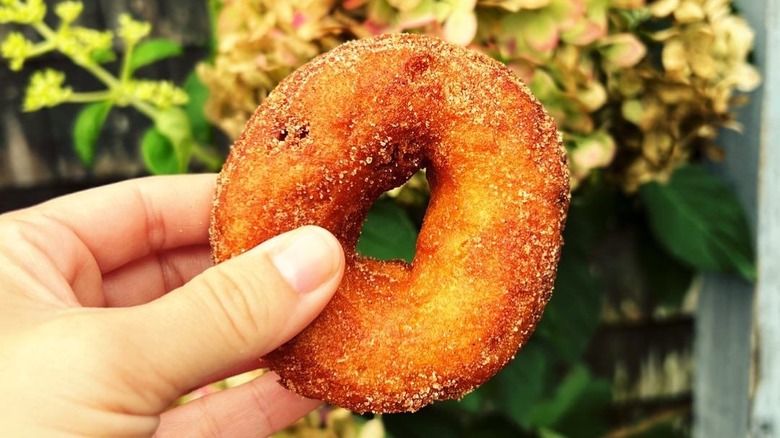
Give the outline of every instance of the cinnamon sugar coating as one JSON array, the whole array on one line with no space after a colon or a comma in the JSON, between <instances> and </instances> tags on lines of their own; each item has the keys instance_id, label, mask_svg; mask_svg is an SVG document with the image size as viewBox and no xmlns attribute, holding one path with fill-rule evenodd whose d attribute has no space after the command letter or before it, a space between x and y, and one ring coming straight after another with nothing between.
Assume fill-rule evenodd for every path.
<instances>
[{"instance_id":1,"label":"cinnamon sugar coating","mask_svg":"<svg viewBox=\"0 0 780 438\"><path fill-rule=\"evenodd\" d=\"M561 234L569 201L569 176L556 125L529 91L505 66L485 56L428 36L390 35L347 43L313 60L288 77L260 106L237 141L219 177L211 230L214 261L222 262L278 234L311 223L332 231L343 245L348 260L344 280L328 307L307 329L266 358L284 386L300 394L360 412L411 412L435 400L461 397L501 369L529 337L551 295L562 242ZM355 245L368 209L380 194L403 183L420 168L426 168L432 194L412 263L375 261L355 254Z\"/></svg>"}]
</instances>

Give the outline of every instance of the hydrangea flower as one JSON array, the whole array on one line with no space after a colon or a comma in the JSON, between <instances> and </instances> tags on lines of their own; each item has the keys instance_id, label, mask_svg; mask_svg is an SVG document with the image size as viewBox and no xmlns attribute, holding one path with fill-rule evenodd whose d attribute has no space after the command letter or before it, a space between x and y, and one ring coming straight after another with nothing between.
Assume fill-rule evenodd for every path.
<instances>
[{"instance_id":1,"label":"hydrangea flower","mask_svg":"<svg viewBox=\"0 0 780 438\"><path fill-rule=\"evenodd\" d=\"M214 65L201 67L201 76L212 91L207 114L232 137L237 135L258 104L289 73L318 54L346 40L388 32L417 32L437 36L482 52L503 62L523 79L557 121L570 157L574 188L595 172L609 172L630 193L646 180L663 179L694 155L705 154L715 158L723 154L715 143L715 134L721 127L735 127L730 113L740 93L754 90L761 78L748 61L754 35L744 19L733 13L730 0L464 0L297 0L285 3L268 0L232 0L222 12L218 32L221 43Z\"/></svg>"}]
</instances>

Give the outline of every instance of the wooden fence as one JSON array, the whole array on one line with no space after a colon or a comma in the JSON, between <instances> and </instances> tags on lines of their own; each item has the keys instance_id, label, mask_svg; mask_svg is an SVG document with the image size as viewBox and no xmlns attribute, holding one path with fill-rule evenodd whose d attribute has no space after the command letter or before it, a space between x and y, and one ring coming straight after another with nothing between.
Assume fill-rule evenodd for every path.
<instances>
[{"instance_id":1,"label":"wooden fence","mask_svg":"<svg viewBox=\"0 0 780 438\"><path fill-rule=\"evenodd\" d=\"M755 233L758 261L758 283L752 286L732 278L712 275L707 277L699 303L696 324L695 430L698 437L780 437L780 280L778 262L780 255L780 128L780 0L743 0L735 2L756 31L754 61L762 72L765 84L754 95L750 105L741 112L740 119L744 125L744 135L727 134L722 139L728 149L726 161L719 171L732 182L748 212Z\"/></svg>"}]
</instances>

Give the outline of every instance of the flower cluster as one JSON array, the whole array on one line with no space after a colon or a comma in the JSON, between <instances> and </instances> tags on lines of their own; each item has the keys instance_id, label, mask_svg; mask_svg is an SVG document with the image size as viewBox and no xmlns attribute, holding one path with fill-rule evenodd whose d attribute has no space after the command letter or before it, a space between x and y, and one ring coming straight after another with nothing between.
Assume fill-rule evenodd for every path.
<instances>
[{"instance_id":1,"label":"flower cluster","mask_svg":"<svg viewBox=\"0 0 780 438\"><path fill-rule=\"evenodd\" d=\"M319 0L276 1L267 0L233 0L226 3L218 22L219 49L214 64L201 66L200 75L213 93L206 109L210 119L231 136L236 136L261 100L292 70L342 41L381 33L411 31L435 35L482 52L505 63L528 84L559 124L570 159L574 187L596 172L607 175L629 193L648 180L666 178L675 168L694 157L705 155L716 157L715 133L722 127L735 127L729 111L739 101L737 93L753 90L760 79L747 60L752 43L752 32L744 20L733 13L730 0L660 0L648 3L643 0Z\"/></svg>"},{"instance_id":2,"label":"flower cluster","mask_svg":"<svg viewBox=\"0 0 780 438\"><path fill-rule=\"evenodd\" d=\"M128 94L132 96L136 99L150 103L160 110L166 110L173 106L185 105L188 101L188 95L181 89L177 87L170 81L150 80L136 80L131 82L128 88Z\"/></svg>"},{"instance_id":3,"label":"flower cluster","mask_svg":"<svg viewBox=\"0 0 780 438\"><path fill-rule=\"evenodd\" d=\"M142 79L134 76L137 70L152 63L180 54L182 50L177 43L163 39L147 39L152 30L151 24L133 19L129 14L119 15L117 30L104 30L88 28L77 24L84 7L82 2L69 0L57 3L52 9L60 22L52 28L46 20L47 6L42 0L0 0L0 23L13 23L20 27L27 27L28 34L37 34L37 41L30 40L20 31L9 31L0 44L0 54L14 71L22 70L28 59L54 52L58 52L95 77L102 85L102 90L78 91L66 85L64 73L49 69L32 73L25 95L23 108L26 112L67 103L87 104L76 116L73 127L73 146L82 162L90 167L94 162L99 135L113 106L132 107L149 118L153 125L141 139L141 154L148 169L154 173L185 172L193 159L212 171L218 169L223 159L203 138L205 130L200 129L201 138L197 140L189 116L202 122L202 115L187 113L183 107L189 100L188 94L171 81ZM106 64L117 59L115 44L123 49L122 59L117 64L117 72L112 72Z\"/></svg>"},{"instance_id":4,"label":"flower cluster","mask_svg":"<svg viewBox=\"0 0 780 438\"><path fill-rule=\"evenodd\" d=\"M318 54L333 48L344 40L344 33L351 26L348 17L333 12L336 2L332 0L297 0L286 2L271 0L241 1L226 2L216 24L216 32L219 36L218 56L214 59L214 65L202 65L199 72L202 80L209 85L211 96L206 110L212 120L231 136L237 136L259 103L279 82L296 68Z\"/></svg>"},{"instance_id":5,"label":"flower cluster","mask_svg":"<svg viewBox=\"0 0 780 438\"><path fill-rule=\"evenodd\" d=\"M736 93L754 90L761 83L758 71L746 61L753 44L754 33L745 20L733 14L729 0L663 0L652 3L648 8L651 19L675 24L648 34L660 55L660 66L646 59L638 69L613 75L610 82L615 101L620 104L620 124L613 132L622 136L620 145L626 149L626 166L622 175L625 187L631 192L643 183L655 179L666 179L678 167L694 157L703 155L713 159L720 159L722 152L715 142L719 127L739 128L730 115L730 108L744 101L744 96Z\"/></svg>"},{"instance_id":6,"label":"flower cluster","mask_svg":"<svg viewBox=\"0 0 780 438\"><path fill-rule=\"evenodd\" d=\"M22 2L14 0L0 0L0 24L7 23L34 24L42 21L46 14L46 7L43 0L30 0L26 2Z\"/></svg>"},{"instance_id":7,"label":"flower cluster","mask_svg":"<svg viewBox=\"0 0 780 438\"><path fill-rule=\"evenodd\" d=\"M79 18L83 10L83 3L76 1L65 1L55 5L54 11L60 22L56 29L48 26L44 21L47 11L47 5L41 0L0 0L0 23L13 23L31 26L42 38L39 42L31 41L20 32L9 32L0 45L0 55L7 60L12 70L21 70L26 60L54 51L59 51L78 65L92 73L108 88L103 91L82 93L63 86L65 77L62 73L49 70L34 73L26 92L24 109L30 111L69 102L90 102L110 99L114 104L136 106L148 115L153 116L155 109L165 110L173 105L181 105L187 102L186 92L167 81L154 81L135 79L126 74L116 77L101 66L104 61L116 59L112 47L117 36L123 42L126 54L132 54L133 49L151 32L151 24L135 20L127 13L119 17L119 25L117 31L92 29L74 24ZM127 68L128 60L124 60Z\"/></svg>"},{"instance_id":8,"label":"flower cluster","mask_svg":"<svg viewBox=\"0 0 780 438\"><path fill-rule=\"evenodd\" d=\"M46 70L38 71L32 75L24 101L23 106L25 111L34 111L42 108L55 106L67 101L73 92L71 88L64 86L66 76L61 72L47 68Z\"/></svg>"},{"instance_id":9,"label":"flower cluster","mask_svg":"<svg viewBox=\"0 0 780 438\"><path fill-rule=\"evenodd\" d=\"M0 53L2 57L8 60L10 68L15 71L20 70L23 66L25 61L34 51L34 44L23 36L20 32L10 32L0 47Z\"/></svg>"}]
</instances>

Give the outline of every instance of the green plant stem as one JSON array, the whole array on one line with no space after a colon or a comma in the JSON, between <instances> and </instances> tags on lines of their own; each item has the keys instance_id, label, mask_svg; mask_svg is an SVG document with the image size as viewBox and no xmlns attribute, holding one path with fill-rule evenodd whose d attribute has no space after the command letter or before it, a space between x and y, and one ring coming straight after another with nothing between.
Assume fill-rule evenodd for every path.
<instances>
[{"instance_id":1,"label":"green plant stem","mask_svg":"<svg viewBox=\"0 0 780 438\"><path fill-rule=\"evenodd\" d=\"M65 55L75 63L91 73L110 89L105 92L104 98L110 98L113 96L120 101L125 100L122 98L128 98L128 103L140 112L154 121L159 114L159 111L151 105L131 96L121 96L121 91L123 87L129 80L130 71L129 66L129 57L132 51L132 47L128 47L123 64L122 74L123 80L118 79L113 75L99 65L91 61L82 61L66 54ZM33 23L33 26L36 30L45 40L44 45L50 45L55 49L56 32L43 22ZM92 102L96 100L93 96L88 96L92 93L76 93L76 96L83 95L86 100L73 100L73 95L69 101L73 102Z\"/></svg>"},{"instance_id":2,"label":"green plant stem","mask_svg":"<svg viewBox=\"0 0 780 438\"><path fill-rule=\"evenodd\" d=\"M120 76L120 82L123 84L128 84L131 74L131 59L135 46L134 44L128 44L125 49L125 52L123 56L121 71Z\"/></svg>"},{"instance_id":3,"label":"green plant stem","mask_svg":"<svg viewBox=\"0 0 780 438\"><path fill-rule=\"evenodd\" d=\"M77 59L71 58L75 64L80 65L91 73L107 86L113 89L118 88L119 82L113 75L103 68L93 62L87 62L79 63Z\"/></svg>"},{"instance_id":4,"label":"green plant stem","mask_svg":"<svg viewBox=\"0 0 780 438\"><path fill-rule=\"evenodd\" d=\"M84 61L73 57L63 52L71 61L87 70L91 73L107 86L111 89L116 89L120 82L109 72L90 60ZM45 39L46 43L51 44L56 46L56 32L43 22L32 23L33 28Z\"/></svg>"},{"instance_id":5,"label":"green plant stem","mask_svg":"<svg viewBox=\"0 0 780 438\"><path fill-rule=\"evenodd\" d=\"M78 57L61 50L59 51L77 65L88 71L106 86L106 90L90 92L80 92L72 93L66 101L70 103L90 103L104 101L109 101L116 105L132 107L156 123L163 112L151 104L134 96L130 87L132 73L131 60L135 44L128 44L123 57L119 77L114 75L92 60L88 56ZM57 41L58 33L44 22L40 21L30 24L44 40L35 46L32 52L32 56L38 56L47 52L59 49ZM217 170L221 164L221 159L219 155L204 145L194 143L192 149L192 156L199 160L211 170Z\"/></svg>"},{"instance_id":6,"label":"green plant stem","mask_svg":"<svg viewBox=\"0 0 780 438\"><path fill-rule=\"evenodd\" d=\"M139 99L131 98L129 102L130 105L153 121L157 120L161 112L153 106Z\"/></svg>"},{"instance_id":7,"label":"green plant stem","mask_svg":"<svg viewBox=\"0 0 780 438\"><path fill-rule=\"evenodd\" d=\"M87 92L78 92L72 93L66 102L73 103L88 103L100 101L105 100L109 100L112 98L112 94L111 90L101 90L103 91Z\"/></svg>"},{"instance_id":8,"label":"green plant stem","mask_svg":"<svg viewBox=\"0 0 780 438\"><path fill-rule=\"evenodd\" d=\"M633 424L622 427L606 434L603 438L628 438L645 432L661 424L670 423L678 418L690 415L690 407L686 407L674 408L658 412Z\"/></svg>"},{"instance_id":9,"label":"green plant stem","mask_svg":"<svg viewBox=\"0 0 780 438\"><path fill-rule=\"evenodd\" d=\"M219 155L214 151L210 148L199 143L194 143L192 150L192 155L197 159L207 166L208 170L217 170L222 165L222 161Z\"/></svg>"},{"instance_id":10,"label":"green plant stem","mask_svg":"<svg viewBox=\"0 0 780 438\"><path fill-rule=\"evenodd\" d=\"M56 44L50 40L46 40L43 42L35 45L28 55L30 58L39 56L56 49Z\"/></svg>"}]
</instances>

